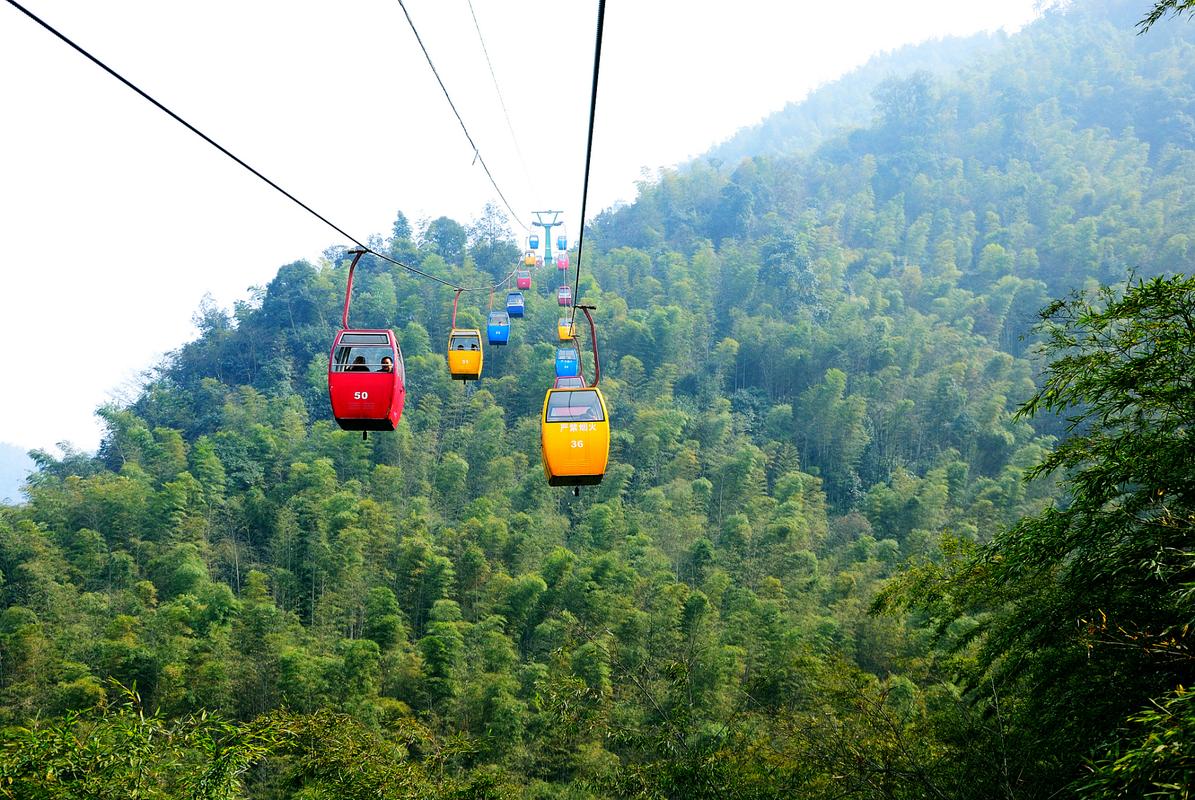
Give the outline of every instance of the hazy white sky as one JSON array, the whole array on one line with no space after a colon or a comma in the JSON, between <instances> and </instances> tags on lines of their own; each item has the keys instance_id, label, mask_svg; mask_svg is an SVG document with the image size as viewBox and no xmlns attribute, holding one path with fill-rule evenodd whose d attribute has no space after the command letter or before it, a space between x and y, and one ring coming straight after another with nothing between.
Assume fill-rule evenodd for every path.
<instances>
[{"instance_id":1,"label":"hazy white sky","mask_svg":"<svg viewBox=\"0 0 1195 800\"><path fill-rule=\"evenodd\" d=\"M269 281L279 266L347 242L123 86L7 3L0 0L0 253L0 334L11 364L0 395L0 442L46 448L63 439L92 450L101 435L92 411L107 399L134 391L138 375L195 334L190 318L207 292L223 307ZM22 4L354 236L386 235L399 209L413 222L446 214L466 224L495 197L424 60L396 0L214 0L198 5L145 0L21 0ZM861 0L848 6L796 0L610 0L607 7L588 214L633 196L642 171L685 161L882 51L937 37L1020 27L1034 17L1035 0ZM505 195L525 221L535 209L564 209L571 239L577 233L596 13L593 0L472 0L514 127L521 159L503 117L466 0L407 0L407 6L442 77Z\"/></svg>"}]
</instances>

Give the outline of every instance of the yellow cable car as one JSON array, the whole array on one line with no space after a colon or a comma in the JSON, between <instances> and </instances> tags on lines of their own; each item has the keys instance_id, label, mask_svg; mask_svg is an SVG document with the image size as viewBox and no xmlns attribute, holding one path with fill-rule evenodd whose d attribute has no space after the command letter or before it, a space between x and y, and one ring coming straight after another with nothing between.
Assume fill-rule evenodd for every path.
<instances>
[{"instance_id":1,"label":"yellow cable car","mask_svg":"<svg viewBox=\"0 0 1195 800\"><path fill-rule=\"evenodd\" d=\"M561 341L570 341L576 337L576 328L575 323L570 317L566 317L558 319L558 339Z\"/></svg>"},{"instance_id":2,"label":"yellow cable car","mask_svg":"<svg viewBox=\"0 0 1195 800\"><path fill-rule=\"evenodd\" d=\"M601 391L595 387L580 388L554 388L547 391L541 419L541 441L544 471L550 486L575 486L599 484L603 479L609 457L610 431L607 409Z\"/></svg>"},{"instance_id":3,"label":"yellow cable car","mask_svg":"<svg viewBox=\"0 0 1195 800\"><path fill-rule=\"evenodd\" d=\"M451 377L455 380L475 380L480 378L483 364L482 336L479 329L463 329L453 328L449 334L447 359Z\"/></svg>"},{"instance_id":4,"label":"yellow cable car","mask_svg":"<svg viewBox=\"0 0 1195 800\"><path fill-rule=\"evenodd\" d=\"M537 258L535 252L529 251L524 255L523 262L524 266L532 267L536 266Z\"/></svg>"}]
</instances>

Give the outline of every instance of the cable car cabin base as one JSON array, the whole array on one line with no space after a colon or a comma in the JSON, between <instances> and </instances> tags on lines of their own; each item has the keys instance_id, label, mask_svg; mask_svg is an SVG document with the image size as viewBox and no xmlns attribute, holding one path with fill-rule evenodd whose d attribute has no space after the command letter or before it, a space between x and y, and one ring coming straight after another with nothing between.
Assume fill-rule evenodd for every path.
<instances>
[{"instance_id":1,"label":"cable car cabin base","mask_svg":"<svg viewBox=\"0 0 1195 800\"><path fill-rule=\"evenodd\" d=\"M336 418L336 421L342 430L351 431L360 431L364 433L372 431L376 432L381 431L392 431L396 429L397 425L391 426L384 420L371 420Z\"/></svg>"},{"instance_id":2,"label":"cable car cabin base","mask_svg":"<svg viewBox=\"0 0 1195 800\"><path fill-rule=\"evenodd\" d=\"M600 475L561 477L548 477L548 484L553 487L566 486L573 486L577 487L582 486L599 485L604 478L604 474Z\"/></svg>"}]
</instances>

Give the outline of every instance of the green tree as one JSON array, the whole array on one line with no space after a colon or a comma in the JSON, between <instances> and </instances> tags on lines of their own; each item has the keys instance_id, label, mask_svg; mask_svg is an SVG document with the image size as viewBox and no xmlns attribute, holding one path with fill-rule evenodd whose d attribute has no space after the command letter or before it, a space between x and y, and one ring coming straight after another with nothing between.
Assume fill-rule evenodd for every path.
<instances>
[{"instance_id":1,"label":"green tree","mask_svg":"<svg viewBox=\"0 0 1195 800\"><path fill-rule=\"evenodd\" d=\"M1047 793L1075 779L1081 760L1096 746L1117 739L1124 720L1152 700L1191 683L1190 652L1189 548L1195 529L1195 400L1189 377L1195 374L1195 280L1181 275L1133 282L1120 289L1106 288L1057 301L1042 313L1048 363L1043 385L1018 413L1026 417L1046 411L1067 415L1067 437L1030 471L1031 477L1064 471L1067 502L1025 518L970 555L950 563L949 568L926 567L905 578L904 597L946 619L982 613L984 620L968 638L981 643L971 681L978 691L990 683L1010 698L1015 754L1026 766L1025 782Z\"/></svg>"},{"instance_id":2,"label":"green tree","mask_svg":"<svg viewBox=\"0 0 1195 800\"><path fill-rule=\"evenodd\" d=\"M458 265L463 262L468 236L466 229L457 222L445 216L441 216L430 222L422 233L420 243L423 248L440 257L449 264Z\"/></svg>"}]
</instances>

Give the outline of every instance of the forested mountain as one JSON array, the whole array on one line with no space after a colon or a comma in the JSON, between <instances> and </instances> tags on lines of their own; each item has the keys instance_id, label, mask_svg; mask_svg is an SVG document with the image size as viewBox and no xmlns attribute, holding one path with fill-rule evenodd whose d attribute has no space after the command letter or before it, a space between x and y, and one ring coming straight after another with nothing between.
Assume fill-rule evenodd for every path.
<instances>
[{"instance_id":1,"label":"forested mountain","mask_svg":"<svg viewBox=\"0 0 1195 800\"><path fill-rule=\"evenodd\" d=\"M348 272L344 249L281 267L270 285L233 309L202 308L201 336L167 358L135 403L100 410L108 431L97 456L39 457L26 504L0 510L0 797L334 797L1019 798L1144 796L1161 751L1181 766L1158 796L1182 797L1187 755L1190 577L1192 300L1190 281L1147 279L1187 269L1195 161L1193 28L1176 21L1135 37L1140 6L1081 3L1050 14L948 78L921 72L877 84L870 122L801 153L693 165L642 186L636 204L602 214L588 235L579 296L595 306L614 441L606 480L577 497L547 486L539 466L539 411L553 374L557 271L541 269L506 348L491 348L475 391L450 380L443 362L452 298L445 288L367 255L357 269L352 324L394 328L405 353L408 401L399 430L366 438L336 429L327 404L327 360ZM520 253L498 211L465 225L442 216L414 232L403 214L372 247L461 285L483 286L507 274ZM1036 314L1054 298L1102 283L1123 285L1087 307L1081 297L1051 309L1046 356L1034 358ZM474 294L461 323L481 327L490 298ZM1022 404L1084 418L1075 431L1050 413L1015 413ZM1104 360L1065 357L1108 343ZM1134 367L1100 383L1123 357ZM1132 511L1095 528L1109 508Z\"/></svg>"}]
</instances>

